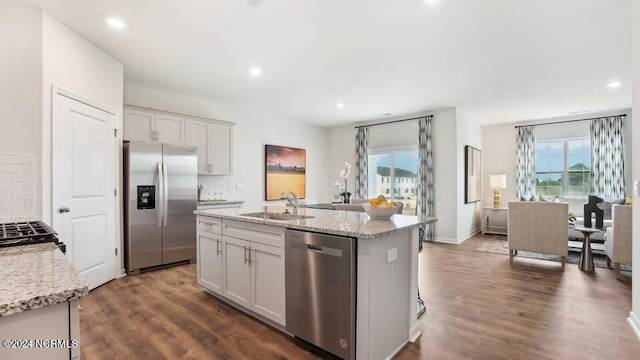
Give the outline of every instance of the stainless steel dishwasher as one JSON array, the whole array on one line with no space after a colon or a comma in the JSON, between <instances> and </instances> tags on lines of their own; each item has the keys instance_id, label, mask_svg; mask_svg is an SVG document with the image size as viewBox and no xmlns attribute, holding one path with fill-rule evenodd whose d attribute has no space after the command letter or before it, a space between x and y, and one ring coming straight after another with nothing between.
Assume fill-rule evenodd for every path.
<instances>
[{"instance_id":1,"label":"stainless steel dishwasher","mask_svg":"<svg viewBox=\"0 0 640 360\"><path fill-rule=\"evenodd\" d=\"M286 229L285 238L286 304L287 331L299 338L344 359L355 359L356 317L356 239Z\"/></svg>"}]
</instances>

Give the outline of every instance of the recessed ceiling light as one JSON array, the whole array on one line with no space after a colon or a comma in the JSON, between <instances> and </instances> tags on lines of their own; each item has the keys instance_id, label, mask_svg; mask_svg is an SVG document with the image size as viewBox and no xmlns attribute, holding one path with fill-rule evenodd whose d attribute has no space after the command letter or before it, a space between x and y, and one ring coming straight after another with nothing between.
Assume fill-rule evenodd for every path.
<instances>
[{"instance_id":1,"label":"recessed ceiling light","mask_svg":"<svg viewBox=\"0 0 640 360\"><path fill-rule=\"evenodd\" d=\"M616 88L621 86L622 84L622 82L618 81L615 81L608 83L606 86L610 88Z\"/></svg>"},{"instance_id":2,"label":"recessed ceiling light","mask_svg":"<svg viewBox=\"0 0 640 360\"><path fill-rule=\"evenodd\" d=\"M341 102L339 103L338 104L337 102L336 107L341 109L344 108L345 104Z\"/></svg>"},{"instance_id":3,"label":"recessed ceiling light","mask_svg":"<svg viewBox=\"0 0 640 360\"><path fill-rule=\"evenodd\" d=\"M110 26L114 28L121 29L126 27L126 25L122 20L115 18L109 18L108 17L107 22Z\"/></svg>"},{"instance_id":4,"label":"recessed ceiling light","mask_svg":"<svg viewBox=\"0 0 640 360\"><path fill-rule=\"evenodd\" d=\"M262 75L263 71L261 68L257 67L253 67L249 69L249 73L254 76L258 76Z\"/></svg>"}]
</instances>

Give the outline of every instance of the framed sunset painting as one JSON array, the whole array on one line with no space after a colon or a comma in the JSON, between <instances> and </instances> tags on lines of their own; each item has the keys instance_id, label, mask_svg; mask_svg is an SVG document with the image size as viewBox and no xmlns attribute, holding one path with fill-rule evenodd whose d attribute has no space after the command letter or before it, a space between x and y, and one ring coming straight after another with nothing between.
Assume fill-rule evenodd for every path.
<instances>
[{"instance_id":1,"label":"framed sunset painting","mask_svg":"<svg viewBox=\"0 0 640 360\"><path fill-rule=\"evenodd\" d=\"M283 194L290 196L290 191L298 195L301 199L306 197L306 150L290 147L271 145L265 145L265 200L281 200Z\"/></svg>"}]
</instances>

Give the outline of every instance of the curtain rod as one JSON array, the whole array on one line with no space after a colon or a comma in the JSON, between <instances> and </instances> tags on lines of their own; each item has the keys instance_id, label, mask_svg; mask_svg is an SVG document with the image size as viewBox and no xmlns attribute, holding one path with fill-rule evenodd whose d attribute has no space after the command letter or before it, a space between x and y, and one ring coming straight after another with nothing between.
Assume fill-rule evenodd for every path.
<instances>
[{"instance_id":1,"label":"curtain rod","mask_svg":"<svg viewBox=\"0 0 640 360\"><path fill-rule=\"evenodd\" d=\"M537 124L525 125L518 125L513 127L518 128L530 126L540 126L553 124L568 123L574 122L587 121L604 118L621 116L619 117L625 117L628 115L626 114L621 114L619 115L605 116L583 119L569 120L554 122L550 122Z\"/></svg>"},{"instance_id":2,"label":"curtain rod","mask_svg":"<svg viewBox=\"0 0 640 360\"><path fill-rule=\"evenodd\" d=\"M355 128L371 127L372 126L382 125L400 122L414 120L420 119L422 118L433 117L433 115L427 115L423 116L417 117L406 119L405 119L390 121L380 123L376 123L368 125L365 125L355 126Z\"/></svg>"}]
</instances>

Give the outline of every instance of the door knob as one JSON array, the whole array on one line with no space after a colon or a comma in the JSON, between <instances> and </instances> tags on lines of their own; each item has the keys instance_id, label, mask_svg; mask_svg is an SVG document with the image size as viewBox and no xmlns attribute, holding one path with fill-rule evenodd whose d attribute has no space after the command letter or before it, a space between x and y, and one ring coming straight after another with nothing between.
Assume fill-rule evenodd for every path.
<instances>
[{"instance_id":1,"label":"door knob","mask_svg":"<svg viewBox=\"0 0 640 360\"><path fill-rule=\"evenodd\" d=\"M61 206L58 210L59 213L67 213L71 211L72 210L68 207L63 206L62 208Z\"/></svg>"}]
</instances>

